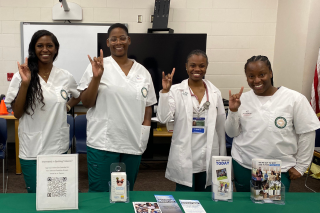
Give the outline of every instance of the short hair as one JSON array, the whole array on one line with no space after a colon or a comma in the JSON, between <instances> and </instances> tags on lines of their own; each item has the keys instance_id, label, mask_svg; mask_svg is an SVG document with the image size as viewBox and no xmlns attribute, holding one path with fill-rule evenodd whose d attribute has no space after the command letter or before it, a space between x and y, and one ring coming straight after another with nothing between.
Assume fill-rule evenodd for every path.
<instances>
[{"instance_id":1,"label":"short hair","mask_svg":"<svg viewBox=\"0 0 320 213\"><path fill-rule=\"evenodd\" d=\"M112 30L116 28L120 28L124 30L129 37L129 34L128 29L124 24L118 23L111 25L108 30L108 38Z\"/></svg>"},{"instance_id":2,"label":"short hair","mask_svg":"<svg viewBox=\"0 0 320 213\"><path fill-rule=\"evenodd\" d=\"M271 72L272 72L272 69L271 64L267 56L259 55L255 56L253 56L247 60L247 61L244 67L245 72L246 72L247 67L249 63L253 62L260 61L264 62ZM273 87L273 76L271 79L271 84Z\"/></svg>"},{"instance_id":3,"label":"short hair","mask_svg":"<svg viewBox=\"0 0 320 213\"><path fill-rule=\"evenodd\" d=\"M188 55L186 61L187 64L189 59L189 58L194 55L198 55L198 56L200 55L204 57L205 59L206 57L207 65L209 64L209 63L207 55L204 51L198 49L191 51Z\"/></svg>"}]
</instances>

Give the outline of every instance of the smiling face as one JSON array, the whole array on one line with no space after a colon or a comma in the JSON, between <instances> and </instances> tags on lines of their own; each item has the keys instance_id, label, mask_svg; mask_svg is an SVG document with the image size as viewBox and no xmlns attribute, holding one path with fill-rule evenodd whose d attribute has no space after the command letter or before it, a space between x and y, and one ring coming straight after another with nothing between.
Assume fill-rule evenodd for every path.
<instances>
[{"instance_id":1,"label":"smiling face","mask_svg":"<svg viewBox=\"0 0 320 213\"><path fill-rule=\"evenodd\" d=\"M269 96L273 95L274 91L274 88L271 83L271 79L273 75L272 71L271 71L263 61L256 61L254 62L250 62L247 67L245 71L246 76L249 87L253 90L256 95L263 96Z\"/></svg>"},{"instance_id":2,"label":"smiling face","mask_svg":"<svg viewBox=\"0 0 320 213\"><path fill-rule=\"evenodd\" d=\"M109 33L109 37L107 40L107 45L110 49L111 54L112 56L121 57L127 55L128 47L131 43L131 39L130 38L127 34L125 30L121 28L115 28Z\"/></svg>"},{"instance_id":3,"label":"smiling face","mask_svg":"<svg viewBox=\"0 0 320 213\"><path fill-rule=\"evenodd\" d=\"M207 65L207 60L204 56L200 55L194 55L196 54L192 55L188 58L188 62L186 63L186 67L188 75L189 75L189 79L193 81L197 81L201 80L201 82L203 78L206 73Z\"/></svg>"},{"instance_id":4,"label":"smiling face","mask_svg":"<svg viewBox=\"0 0 320 213\"><path fill-rule=\"evenodd\" d=\"M38 56L38 61L44 64L53 63L54 58L57 53L57 49L50 36L43 36L39 38L35 45L35 51L37 58Z\"/></svg>"}]
</instances>

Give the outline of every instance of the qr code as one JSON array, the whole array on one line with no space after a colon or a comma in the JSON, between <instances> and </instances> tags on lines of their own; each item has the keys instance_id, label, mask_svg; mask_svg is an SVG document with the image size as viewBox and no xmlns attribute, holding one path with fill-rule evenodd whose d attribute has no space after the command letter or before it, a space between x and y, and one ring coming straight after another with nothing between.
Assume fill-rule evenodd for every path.
<instances>
[{"instance_id":1,"label":"qr code","mask_svg":"<svg viewBox=\"0 0 320 213\"><path fill-rule=\"evenodd\" d=\"M67 177L48 177L47 180L47 197L66 197L66 189Z\"/></svg>"}]
</instances>

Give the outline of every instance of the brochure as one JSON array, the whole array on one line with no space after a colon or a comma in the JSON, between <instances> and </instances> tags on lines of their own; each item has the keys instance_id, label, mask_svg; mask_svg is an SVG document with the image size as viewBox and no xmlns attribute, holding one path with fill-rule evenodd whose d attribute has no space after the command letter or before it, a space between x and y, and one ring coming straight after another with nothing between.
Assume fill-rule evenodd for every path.
<instances>
[{"instance_id":1,"label":"brochure","mask_svg":"<svg viewBox=\"0 0 320 213\"><path fill-rule=\"evenodd\" d=\"M231 184L232 184L231 177L231 175L232 157L222 156L213 156L212 159L212 183L215 185L211 187L213 187L214 199L219 200L227 200L232 199L232 195Z\"/></svg>"},{"instance_id":2,"label":"brochure","mask_svg":"<svg viewBox=\"0 0 320 213\"><path fill-rule=\"evenodd\" d=\"M133 208L134 206L135 213L162 213L157 202L133 202Z\"/></svg>"},{"instance_id":3,"label":"brochure","mask_svg":"<svg viewBox=\"0 0 320 213\"><path fill-rule=\"evenodd\" d=\"M160 208L162 212L163 213L183 213L179 206L176 202L173 196L171 195L155 195L155 197Z\"/></svg>"},{"instance_id":4,"label":"brochure","mask_svg":"<svg viewBox=\"0 0 320 213\"><path fill-rule=\"evenodd\" d=\"M206 212L198 200L179 200L182 206L185 213L206 213Z\"/></svg>"},{"instance_id":5,"label":"brochure","mask_svg":"<svg viewBox=\"0 0 320 213\"><path fill-rule=\"evenodd\" d=\"M63 155L37 155L37 177L36 200L36 210L55 210L74 209L78 209L78 154L67 154Z\"/></svg>"},{"instance_id":6,"label":"brochure","mask_svg":"<svg viewBox=\"0 0 320 213\"><path fill-rule=\"evenodd\" d=\"M252 189L251 190L253 194L255 200L281 200L281 160L263 159L252 159L252 178L251 185Z\"/></svg>"}]
</instances>

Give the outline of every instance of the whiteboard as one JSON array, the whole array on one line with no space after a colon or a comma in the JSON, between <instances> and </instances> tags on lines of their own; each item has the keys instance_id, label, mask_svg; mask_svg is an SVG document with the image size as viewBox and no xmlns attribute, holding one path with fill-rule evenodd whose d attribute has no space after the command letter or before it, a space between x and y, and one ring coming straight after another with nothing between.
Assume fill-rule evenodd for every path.
<instances>
[{"instance_id":1,"label":"whiteboard","mask_svg":"<svg viewBox=\"0 0 320 213\"><path fill-rule=\"evenodd\" d=\"M49 31L53 33L57 38L59 42L60 46L59 53L56 59L53 64L57 67L67 70L74 76L75 80L79 83L82 76L89 63L87 55L96 56L98 51L97 50L98 45L97 40L97 33L107 33L108 29L113 24L73 23L62 23L28 22L20 22L21 32L21 62L24 62L24 58L28 57L28 52L29 44L33 35L36 31L44 29Z\"/></svg>"}]
</instances>

